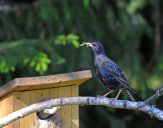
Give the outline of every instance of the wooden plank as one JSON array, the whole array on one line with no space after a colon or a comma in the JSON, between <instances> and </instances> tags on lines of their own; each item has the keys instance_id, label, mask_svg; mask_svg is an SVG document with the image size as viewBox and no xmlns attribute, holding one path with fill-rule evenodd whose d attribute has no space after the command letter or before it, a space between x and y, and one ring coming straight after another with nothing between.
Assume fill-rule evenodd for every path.
<instances>
[{"instance_id":1,"label":"wooden plank","mask_svg":"<svg viewBox=\"0 0 163 128\"><path fill-rule=\"evenodd\" d=\"M46 92L47 94L49 90L47 89L45 90L41 90L27 91L31 93L29 94L31 98L30 103L31 104L33 104L39 102L43 100L43 96L47 97ZM30 114L28 117L28 121L31 122L29 128L37 128L35 127L36 123L36 113L32 113L34 114Z\"/></svg>"},{"instance_id":2,"label":"wooden plank","mask_svg":"<svg viewBox=\"0 0 163 128\"><path fill-rule=\"evenodd\" d=\"M55 88L38 90L28 91L14 92L11 94L12 99L8 100L7 100L9 96L7 96L2 100L4 100L8 101L5 103L11 103L10 105L6 104L4 105L7 106L10 108L11 108L15 109L11 111L15 111L22 108L32 104L40 101L45 100L52 98L65 97L73 96L77 96L78 94L78 86L67 86L65 87ZM78 106L72 105L74 106L68 105L70 106L62 106L61 109L62 122L63 128L76 128L79 126L78 117L79 111ZM36 115L34 113L16 121L15 120L13 127L18 128L34 128L35 124ZM0 108L3 108L3 103L1 98L0 100L1 100L0 104ZM8 126L7 126L6 128L12 128ZM14 102L14 106L13 104L12 102ZM12 126L11 124L10 126Z\"/></svg>"},{"instance_id":3,"label":"wooden plank","mask_svg":"<svg viewBox=\"0 0 163 128\"><path fill-rule=\"evenodd\" d=\"M91 72L90 70L84 70L86 71L81 71L69 73L54 75L45 76L35 77L17 78L1 87L0 88L0 99L11 92L17 91L30 90L45 89L57 87L66 86L75 85L79 85L86 81L90 78L92 77Z\"/></svg>"},{"instance_id":4,"label":"wooden plank","mask_svg":"<svg viewBox=\"0 0 163 128\"><path fill-rule=\"evenodd\" d=\"M53 88L51 89L47 89L42 91L42 95L38 97L40 97L39 101L40 99L40 101L54 98L58 98L59 96L59 91L58 93L59 89L60 88ZM35 115L35 120L36 118L34 128L39 128L44 126L41 125L45 125L45 121L47 123L46 121L38 120L37 119ZM36 96L33 98L37 99ZM51 126L46 126L49 127ZM55 126L54 128L56 128ZM56 117L55 118L56 120ZM42 123L44 124L41 124Z\"/></svg>"},{"instance_id":5,"label":"wooden plank","mask_svg":"<svg viewBox=\"0 0 163 128\"><path fill-rule=\"evenodd\" d=\"M45 90L40 90L28 91L16 92L13 94L15 98L14 99L14 111L18 110L25 107L35 103L38 102L49 99L50 97L49 89L43 89ZM37 114L33 113L29 115L14 122L14 127L17 128L34 128L36 120L35 121L36 117L36 115Z\"/></svg>"},{"instance_id":6,"label":"wooden plank","mask_svg":"<svg viewBox=\"0 0 163 128\"><path fill-rule=\"evenodd\" d=\"M66 105L68 106L61 106L61 110L62 124L62 128L71 128L71 105ZM59 96L62 97L70 97L71 95L71 87L67 86L68 87L60 87L59 90Z\"/></svg>"},{"instance_id":7,"label":"wooden plank","mask_svg":"<svg viewBox=\"0 0 163 128\"><path fill-rule=\"evenodd\" d=\"M54 126L54 128L58 128L57 125L61 124L62 126L62 120L61 113L61 109L60 109L56 112L58 113L54 115L58 117L55 117ZM59 98L59 88L54 88L50 89L50 95L51 99Z\"/></svg>"},{"instance_id":8,"label":"wooden plank","mask_svg":"<svg viewBox=\"0 0 163 128\"><path fill-rule=\"evenodd\" d=\"M14 92L12 93L13 97L13 111L16 111L20 109L21 107L22 109L22 105L23 106L21 101L20 98L20 92ZM13 127L16 128L20 128L20 119L17 120L13 122Z\"/></svg>"},{"instance_id":9,"label":"wooden plank","mask_svg":"<svg viewBox=\"0 0 163 128\"><path fill-rule=\"evenodd\" d=\"M4 99L0 101L0 109L1 107L0 112L0 118L2 118L13 112L13 96L11 95L9 96ZM5 128L12 128L13 127L13 123L10 124L4 127Z\"/></svg>"},{"instance_id":10,"label":"wooden plank","mask_svg":"<svg viewBox=\"0 0 163 128\"><path fill-rule=\"evenodd\" d=\"M30 115L26 116L26 120L27 122L25 127L28 128L33 128L34 124L35 117L35 113L31 113L33 114L28 114ZM36 92L37 91L26 91L26 103L28 106L32 104L33 104L32 101L33 94L34 96ZM20 128L22 128L21 125ZM21 93L23 93L22 91ZM24 127L23 126L23 128L24 128Z\"/></svg>"},{"instance_id":11,"label":"wooden plank","mask_svg":"<svg viewBox=\"0 0 163 128\"><path fill-rule=\"evenodd\" d=\"M71 114L72 120L72 124L71 128L79 128L79 106L77 105L72 105L72 110ZM78 96L79 94L79 86L72 86L71 88L72 92L72 96Z\"/></svg>"},{"instance_id":12,"label":"wooden plank","mask_svg":"<svg viewBox=\"0 0 163 128\"><path fill-rule=\"evenodd\" d=\"M32 104L42 101L50 99L50 93L49 89L45 89L41 90L35 90L30 92L32 92L31 97L31 103L29 104ZM31 121L32 125L31 124L30 128L38 128L38 124L39 126L38 121L36 115L36 113L32 113L34 114L31 114L32 119ZM28 119L30 120L31 118L29 117Z\"/></svg>"},{"instance_id":13,"label":"wooden plank","mask_svg":"<svg viewBox=\"0 0 163 128\"><path fill-rule=\"evenodd\" d=\"M50 98L52 99L59 98L59 88L51 88L53 89L49 89Z\"/></svg>"},{"instance_id":14,"label":"wooden plank","mask_svg":"<svg viewBox=\"0 0 163 128\"><path fill-rule=\"evenodd\" d=\"M25 92L20 92L20 100L21 104L20 102L19 106L16 107L22 107L23 108L29 105L30 105L30 98L31 100L30 93L27 91L23 91ZM19 127L22 128L30 128L29 125L30 123L28 121L28 116L30 115L24 117L20 119L19 120Z\"/></svg>"}]
</instances>

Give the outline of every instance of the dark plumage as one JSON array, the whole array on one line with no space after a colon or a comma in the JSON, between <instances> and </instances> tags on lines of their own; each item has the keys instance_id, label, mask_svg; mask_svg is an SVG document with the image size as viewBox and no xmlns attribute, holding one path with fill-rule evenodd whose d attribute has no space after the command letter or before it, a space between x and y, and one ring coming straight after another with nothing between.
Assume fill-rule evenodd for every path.
<instances>
[{"instance_id":1,"label":"dark plumage","mask_svg":"<svg viewBox=\"0 0 163 128\"><path fill-rule=\"evenodd\" d=\"M102 44L98 42L94 42L90 43L84 43L80 46L85 45L92 48L90 49L92 49L94 56L94 61L96 74L99 81L101 83L109 89L112 90L105 94L105 96L109 94L114 90L118 90L119 91L116 97L117 99L121 92L121 91L125 92L130 98L130 99L134 101L134 99L130 93L132 89L130 88L128 83L124 75L121 70L116 63L109 58L105 55L104 49Z\"/></svg>"}]
</instances>

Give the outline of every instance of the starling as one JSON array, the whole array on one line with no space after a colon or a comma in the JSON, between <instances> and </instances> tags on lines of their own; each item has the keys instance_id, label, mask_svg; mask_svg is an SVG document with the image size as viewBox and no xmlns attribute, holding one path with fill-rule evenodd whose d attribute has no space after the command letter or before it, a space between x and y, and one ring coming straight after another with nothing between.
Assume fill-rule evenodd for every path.
<instances>
[{"instance_id":1,"label":"starling","mask_svg":"<svg viewBox=\"0 0 163 128\"><path fill-rule=\"evenodd\" d=\"M131 100L134 101L135 101L132 95L131 94L132 90L127 81L124 75L119 67L115 62L105 55L104 48L102 44L98 42L93 42L91 43L85 43L81 44L81 46L86 45L86 46L91 48L93 52L94 58L94 62L96 75L100 83L109 89L109 92L108 92L103 96L107 96L108 95L114 91L118 91L118 93L116 97L115 97L117 100L122 91L123 92L128 95Z\"/></svg>"}]
</instances>

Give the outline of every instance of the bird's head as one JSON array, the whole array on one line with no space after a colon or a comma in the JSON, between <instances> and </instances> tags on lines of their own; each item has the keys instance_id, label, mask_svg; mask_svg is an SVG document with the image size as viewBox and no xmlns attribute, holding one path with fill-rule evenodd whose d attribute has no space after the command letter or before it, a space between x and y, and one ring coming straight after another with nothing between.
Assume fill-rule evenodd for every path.
<instances>
[{"instance_id":1,"label":"bird's head","mask_svg":"<svg viewBox=\"0 0 163 128\"><path fill-rule=\"evenodd\" d=\"M89 43L91 42L85 42L87 43L83 43L79 46L83 46L86 45L87 47L91 47L91 48L93 51L94 55L104 54L104 49L103 45L99 42L95 42Z\"/></svg>"}]
</instances>

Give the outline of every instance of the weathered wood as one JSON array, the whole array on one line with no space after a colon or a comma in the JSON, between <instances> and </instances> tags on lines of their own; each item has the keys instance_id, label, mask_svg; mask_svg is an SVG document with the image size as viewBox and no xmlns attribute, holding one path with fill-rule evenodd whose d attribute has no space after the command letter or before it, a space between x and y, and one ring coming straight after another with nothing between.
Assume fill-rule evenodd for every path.
<instances>
[{"instance_id":1,"label":"weathered wood","mask_svg":"<svg viewBox=\"0 0 163 128\"><path fill-rule=\"evenodd\" d=\"M79 85L91 78L91 71L89 70L85 70L87 71L82 71L69 73L54 75L47 76L35 77L17 78L5 85L1 87L0 88L0 118L1 118L11 113L20 109L28 106L35 103L46 100L51 99L62 97L65 97L78 96L78 89ZM58 123L59 124L64 128L78 128L79 126L79 110L78 106L74 105L70 105L66 106L62 106L57 113L57 117L58 117L54 122L54 126L52 127L57 128ZM41 126L43 124L38 124L40 123L36 115L36 113L32 113L25 117L21 118L6 126L5 128L37 128ZM54 117L55 119L55 114Z\"/></svg>"},{"instance_id":2,"label":"weathered wood","mask_svg":"<svg viewBox=\"0 0 163 128\"><path fill-rule=\"evenodd\" d=\"M50 97L53 98L59 98L59 88L54 88L50 89ZM56 116L58 116L55 121L54 124L55 122L55 128L57 128L57 124L58 125L61 123L62 126L61 112L61 110L60 108L57 114L59 114Z\"/></svg>"},{"instance_id":3,"label":"weathered wood","mask_svg":"<svg viewBox=\"0 0 163 128\"><path fill-rule=\"evenodd\" d=\"M31 97L30 96L31 94L27 91L23 92L21 92L21 97L20 98L21 102L21 106L19 104L19 107L21 107L22 105L22 108L27 106L30 105L30 101ZM19 127L22 128L29 128L29 127L31 123L31 121L29 124L28 119L30 115L28 116L27 116L23 118L20 119L20 122ZM21 108L17 108L16 107L18 105L15 105L15 107L16 109L20 109Z\"/></svg>"},{"instance_id":4,"label":"weathered wood","mask_svg":"<svg viewBox=\"0 0 163 128\"><path fill-rule=\"evenodd\" d=\"M72 105L72 109L71 113L72 117L72 124L71 128L79 128L79 106L77 105ZM73 86L71 87L72 91L72 96L78 96L79 94L79 86Z\"/></svg>"},{"instance_id":5,"label":"weathered wood","mask_svg":"<svg viewBox=\"0 0 163 128\"><path fill-rule=\"evenodd\" d=\"M13 112L13 97L14 96L10 95L8 97L1 101L0 102L0 118L1 118ZM13 127L13 123L10 124L4 127L5 128L13 128L12 125Z\"/></svg>"},{"instance_id":6,"label":"weathered wood","mask_svg":"<svg viewBox=\"0 0 163 128\"><path fill-rule=\"evenodd\" d=\"M62 128L71 128L71 112L72 108L71 110L71 105L67 105L69 106L61 106L61 112L62 124ZM71 96L71 87L67 87L69 86L65 87L60 87L59 90L59 96L62 97L66 97Z\"/></svg>"},{"instance_id":7,"label":"weathered wood","mask_svg":"<svg viewBox=\"0 0 163 128\"><path fill-rule=\"evenodd\" d=\"M20 92L14 92L12 93L13 97L13 104L14 102L13 107L13 111L16 111L20 109L18 108L22 108L22 104L19 99L20 99ZM13 127L16 128L20 128L20 119L16 120L13 124ZM15 105L14 106L14 104L15 104Z\"/></svg>"},{"instance_id":8,"label":"weathered wood","mask_svg":"<svg viewBox=\"0 0 163 128\"><path fill-rule=\"evenodd\" d=\"M0 88L0 98L1 98L10 93L16 91L30 90L45 89L57 87L64 86L75 85L79 85L86 81L87 80L92 77L91 75L91 71L89 70L85 70L87 71L81 71L69 73L62 74L52 75L47 76L33 77L17 78L6 84Z\"/></svg>"}]
</instances>

